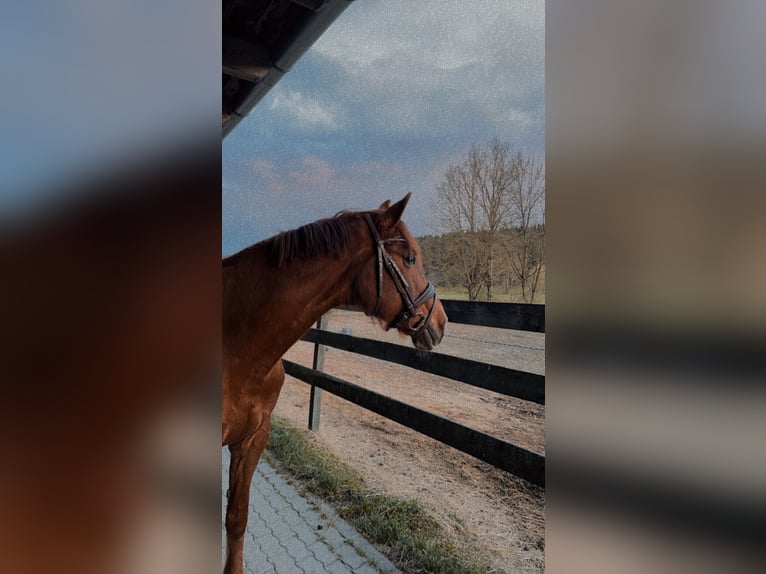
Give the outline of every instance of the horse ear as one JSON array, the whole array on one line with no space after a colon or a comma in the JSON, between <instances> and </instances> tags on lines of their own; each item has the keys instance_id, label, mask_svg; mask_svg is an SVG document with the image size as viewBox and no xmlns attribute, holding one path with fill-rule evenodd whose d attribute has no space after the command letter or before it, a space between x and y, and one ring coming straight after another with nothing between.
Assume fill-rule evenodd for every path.
<instances>
[{"instance_id":1,"label":"horse ear","mask_svg":"<svg viewBox=\"0 0 766 574\"><path fill-rule=\"evenodd\" d=\"M390 229L397 225L401 218L402 214L410 199L412 193L408 193L405 197L394 205L387 207L381 218L381 227L384 229Z\"/></svg>"},{"instance_id":2,"label":"horse ear","mask_svg":"<svg viewBox=\"0 0 766 574\"><path fill-rule=\"evenodd\" d=\"M387 200L380 205L378 209L381 210L385 210L389 208L390 207L391 199Z\"/></svg>"}]
</instances>

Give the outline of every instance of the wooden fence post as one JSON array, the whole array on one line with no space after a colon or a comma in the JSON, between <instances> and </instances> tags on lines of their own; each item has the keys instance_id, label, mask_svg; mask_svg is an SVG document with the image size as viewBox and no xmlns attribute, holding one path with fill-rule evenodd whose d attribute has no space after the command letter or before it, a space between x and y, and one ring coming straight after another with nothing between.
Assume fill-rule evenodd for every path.
<instances>
[{"instance_id":1,"label":"wooden fence post","mask_svg":"<svg viewBox=\"0 0 766 574\"><path fill-rule=\"evenodd\" d=\"M309 417L308 426L309 430L318 431L320 424L322 389L312 385L310 391ZM323 371L326 347L315 342L313 360L313 370ZM316 328L323 331L327 325L327 314L321 316L317 323Z\"/></svg>"}]
</instances>

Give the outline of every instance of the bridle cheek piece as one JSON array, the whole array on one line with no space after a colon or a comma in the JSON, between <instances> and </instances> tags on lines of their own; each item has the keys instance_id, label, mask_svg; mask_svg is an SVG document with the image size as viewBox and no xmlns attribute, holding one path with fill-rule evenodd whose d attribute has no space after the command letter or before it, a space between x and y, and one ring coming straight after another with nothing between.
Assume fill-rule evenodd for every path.
<instances>
[{"instance_id":1,"label":"bridle cheek piece","mask_svg":"<svg viewBox=\"0 0 766 574\"><path fill-rule=\"evenodd\" d=\"M382 296L383 268L385 267L395 286L403 302L403 308L400 314L388 325L387 329L394 327L413 337L418 335L428 326L438 300L434 285L429 281L423 292L413 300L406 279L392 258L385 249L385 243L405 240L400 238L382 240L370 214L365 214L364 218L371 232L377 254L377 300L372 315L377 316L380 308ZM432 299L433 302L427 314L416 310ZM406 321L404 328L401 324Z\"/></svg>"}]
</instances>

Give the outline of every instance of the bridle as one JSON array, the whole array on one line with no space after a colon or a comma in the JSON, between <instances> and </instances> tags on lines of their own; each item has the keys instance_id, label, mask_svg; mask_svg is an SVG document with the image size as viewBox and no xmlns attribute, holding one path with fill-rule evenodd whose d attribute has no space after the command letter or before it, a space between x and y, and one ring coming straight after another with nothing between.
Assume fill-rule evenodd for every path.
<instances>
[{"instance_id":1,"label":"bridle","mask_svg":"<svg viewBox=\"0 0 766 574\"><path fill-rule=\"evenodd\" d=\"M365 214L364 218L370 230L377 253L377 300L372 315L377 316L380 308L382 296L383 268L385 267L394 284L403 302L403 308L400 314L388 325L387 329L394 327L413 337L418 335L427 327L434 311L438 298L433 284L429 281L424 291L413 300L405 277L385 248L386 243L405 240L401 238L382 240L370 214ZM426 303L433 298L433 303L427 315L416 310ZM402 327L404 321L408 322Z\"/></svg>"}]
</instances>

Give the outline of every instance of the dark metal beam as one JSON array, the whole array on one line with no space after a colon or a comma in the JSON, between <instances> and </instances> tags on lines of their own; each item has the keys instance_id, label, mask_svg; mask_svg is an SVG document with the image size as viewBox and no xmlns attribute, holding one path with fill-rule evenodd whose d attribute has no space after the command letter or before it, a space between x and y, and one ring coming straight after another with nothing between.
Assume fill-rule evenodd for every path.
<instances>
[{"instance_id":1,"label":"dark metal beam","mask_svg":"<svg viewBox=\"0 0 766 574\"><path fill-rule=\"evenodd\" d=\"M235 37L224 37L222 44L222 55L223 73L251 82L256 82L264 77L271 70L271 61L269 51L262 47Z\"/></svg>"},{"instance_id":2,"label":"dark metal beam","mask_svg":"<svg viewBox=\"0 0 766 574\"><path fill-rule=\"evenodd\" d=\"M270 56L271 60L269 71L253 84L252 89L245 91L246 95L235 104L235 109L224 110L222 132L223 138L233 129L285 74L292 66L314 43L350 4L354 0L327 0L318 10L309 12L307 18L301 24L299 29L289 37L283 38L278 42L279 46L275 46ZM245 73L240 70L234 69L238 73Z\"/></svg>"},{"instance_id":3,"label":"dark metal beam","mask_svg":"<svg viewBox=\"0 0 766 574\"><path fill-rule=\"evenodd\" d=\"M316 11L320 9L326 4L328 0L290 0L295 4L296 4L313 11Z\"/></svg>"}]
</instances>

